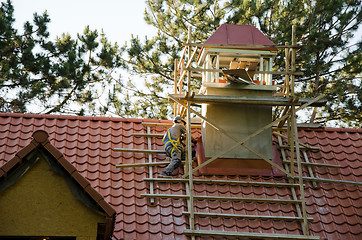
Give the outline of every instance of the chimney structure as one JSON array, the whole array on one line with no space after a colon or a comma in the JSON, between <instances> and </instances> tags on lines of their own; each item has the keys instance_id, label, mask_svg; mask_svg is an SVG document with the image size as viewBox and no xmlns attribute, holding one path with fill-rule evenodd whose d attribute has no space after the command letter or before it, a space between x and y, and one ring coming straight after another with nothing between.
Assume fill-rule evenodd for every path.
<instances>
[{"instance_id":1,"label":"chimney structure","mask_svg":"<svg viewBox=\"0 0 362 240\"><path fill-rule=\"evenodd\" d=\"M260 99L270 98L276 89L273 83L272 75L264 72L272 71L273 60L278 52L274 43L255 27L250 25L240 25L222 24L210 37L205 43L198 58L198 65L204 69L202 76L202 86L199 93L214 98L219 96L223 99L235 97L244 99L244 103L233 103L216 101L202 104L202 115L225 130L234 137L241 140L268 124L272 121L272 105L254 104ZM243 147L238 146L209 165L209 167L252 168L250 169L271 168L271 166L255 154ZM234 141L205 122L202 122L202 140L206 159L212 158L216 154L235 145ZM272 159L272 129L270 128L247 141L246 144L269 159ZM253 104L245 104L249 99Z\"/></svg>"}]
</instances>

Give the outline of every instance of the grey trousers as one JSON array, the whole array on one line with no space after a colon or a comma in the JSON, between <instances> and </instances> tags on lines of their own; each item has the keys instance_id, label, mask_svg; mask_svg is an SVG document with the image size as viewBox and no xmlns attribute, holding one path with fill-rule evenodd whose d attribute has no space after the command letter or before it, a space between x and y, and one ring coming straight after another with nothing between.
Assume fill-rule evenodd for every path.
<instances>
[{"instance_id":1,"label":"grey trousers","mask_svg":"<svg viewBox=\"0 0 362 240\"><path fill-rule=\"evenodd\" d=\"M176 148L172 152L172 148L174 147L170 144L165 148L166 154L166 155L172 159L171 162L166 168L163 172L169 174L170 174L176 169L182 165L181 160L184 160L185 158L185 152L183 148L181 151Z\"/></svg>"}]
</instances>

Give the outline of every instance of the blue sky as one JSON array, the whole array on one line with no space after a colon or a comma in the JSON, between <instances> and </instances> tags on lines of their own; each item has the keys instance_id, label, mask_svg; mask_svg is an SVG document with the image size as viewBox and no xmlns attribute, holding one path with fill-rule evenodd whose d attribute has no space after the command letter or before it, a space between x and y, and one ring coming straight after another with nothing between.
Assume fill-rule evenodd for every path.
<instances>
[{"instance_id":1,"label":"blue sky","mask_svg":"<svg viewBox=\"0 0 362 240\"><path fill-rule=\"evenodd\" d=\"M67 32L74 38L77 33L82 33L86 25L89 25L91 30L104 30L104 32L111 42L117 42L121 45L131 38L131 34L136 35L143 39L145 35L152 36L156 34L156 29L145 23L144 18L145 0L12 0L15 11L14 13L16 21L15 26L20 30L25 21L31 21L35 12L41 15L46 9L51 20L48 26L51 35L51 39L55 39L55 37Z\"/></svg>"}]
</instances>

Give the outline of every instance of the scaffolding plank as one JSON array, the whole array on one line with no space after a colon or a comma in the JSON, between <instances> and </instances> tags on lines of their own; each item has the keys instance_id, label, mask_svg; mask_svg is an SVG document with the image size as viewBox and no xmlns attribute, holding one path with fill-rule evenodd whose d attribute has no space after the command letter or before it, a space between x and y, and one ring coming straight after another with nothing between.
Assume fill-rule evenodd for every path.
<instances>
[{"instance_id":1,"label":"scaffolding plank","mask_svg":"<svg viewBox=\"0 0 362 240\"><path fill-rule=\"evenodd\" d=\"M279 147L283 149L290 150L290 146L288 145L280 145ZM307 150L311 150L311 148L307 147L303 147L305 146L301 147L300 146L300 150L304 150L303 151Z\"/></svg>"},{"instance_id":2,"label":"scaffolding plank","mask_svg":"<svg viewBox=\"0 0 362 240\"><path fill-rule=\"evenodd\" d=\"M165 150L156 150L140 149L133 149L119 148L115 148L112 150L120 152L126 152L143 153L148 153L150 154L165 153Z\"/></svg>"},{"instance_id":3,"label":"scaffolding plank","mask_svg":"<svg viewBox=\"0 0 362 240\"><path fill-rule=\"evenodd\" d=\"M194 196L194 199L199 200L208 200L229 201L233 201L250 202L254 202L279 203L292 204L296 204L301 202L300 200L280 199L257 198L244 198L232 197L212 196L196 196L198 195ZM165 198L182 199L186 199L190 197L187 195L183 195L163 194L152 194L154 195L148 194L141 194L141 197L154 198Z\"/></svg>"},{"instance_id":4,"label":"scaffolding plank","mask_svg":"<svg viewBox=\"0 0 362 240\"><path fill-rule=\"evenodd\" d=\"M303 177L303 180L307 181L318 182L332 183L341 184L349 184L353 185L362 186L362 182L351 181L343 180L331 179L312 177ZM298 177L293 177L296 179L298 179Z\"/></svg>"},{"instance_id":5,"label":"scaffolding plank","mask_svg":"<svg viewBox=\"0 0 362 240\"><path fill-rule=\"evenodd\" d=\"M303 218L301 217L287 216L278 216L258 215L246 215L228 214L212 213L194 212L195 217L196 216L203 217L222 218L233 218L240 219L238 218L249 219L268 220L274 220L293 221L303 221ZM188 215L191 213L187 212L183 212L184 215ZM313 221L313 218L308 218L308 221Z\"/></svg>"},{"instance_id":6,"label":"scaffolding plank","mask_svg":"<svg viewBox=\"0 0 362 240\"><path fill-rule=\"evenodd\" d=\"M136 133L132 134L132 136L139 137L152 137L161 138L165 135L163 134L153 134L139 133Z\"/></svg>"},{"instance_id":7,"label":"scaffolding plank","mask_svg":"<svg viewBox=\"0 0 362 240\"><path fill-rule=\"evenodd\" d=\"M153 162L137 163L126 164L122 164L114 165L118 168L137 167L141 167L148 166L150 167L155 166L161 166L166 165L170 163L170 161L166 161L164 162ZM184 164L184 161L182 161L182 164Z\"/></svg>"},{"instance_id":8,"label":"scaffolding plank","mask_svg":"<svg viewBox=\"0 0 362 240\"><path fill-rule=\"evenodd\" d=\"M170 127L174 124L172 123L162 123L146 122L142 122L142 125L149 126L157 126L166 127ZM193 124L192 123L191 128L201 128L201 124ZM174 95L173 93L172 95Z\"/></svg>"},{"instance_id":9,"label":"scaffolding plank","mask_svg":"<svg viewBox=\"0 0 362 240\"><path fill-rule=\"evenodd\" d=\"M311 99L304 98L300 98L298 103L290 103L289 98L279 97L263 97L241 96L236 96L214 95L196 95L192 98L188 97L183 94L170 94L168 95L183 101L191 101L194 103L227 103L248 104L257 105L280 106L287 106L293 104L298 106L306 103L310 101ZM310 105L313 106L324 106L326 103L326 99L321 99Z\"/></svg>"},{"instance_id":10,"label":"scaffolding plank","mask_svg":"<svg viewBox=\"0 0 362 240\"><path fill-rule=\"evenodd\" d=\"M248 232L239 232L223 231L219 231L197 230L192 230L186 229L185 231L184 229L184 234L188 235L199 236L204 236L225 237L229 237L244 238L265 239L299 239L316 240L321 239L317 236L305 235L283 234L262 233Z\"/></svg>"},{"instance_id":11,"label":"scaffolding plank","mask_svg":"<svg viewBox=\"0 0 362 240\"><path fill-rule=\"evenodd\" d=\"M204 179L193 179L193 182L197 184L197 183L214 184L219 184L240 185L255 186L276 187L282 188L287 187L299 187L299 184L283 183L262 182L242 181L230 181L224 180ZM150 181L167 182L171 183L175 182L176 183L183 182L187 182L188 180L189 179L181 178L144 178L145 181Z\"/></svg>"},{"instance_id":12,"label":"scaffolding plank","mask_svg":"<svg viewBox=\"0 0 362 240\"><path fill-rule=\"evenodd\" d=\"M320 151L320 148L316 147L306 146L308 145L302 144L300 142L300 145L304 146L299 148L302 150L313 150ZM280 148L288 150L290 150L290 145L280 145Z\"/></svg>"},{"instance_id":13,"label":"scaffolding plank","mask_svg":"<svg viewBox=\"0 0 362 240\"><path fill-rule=\"evenodd\" d=\"M302 162L300 163L303 165L309 166L322 167L338 168L342 167L340 165L326 164L318 163ZM288 160L284 160L286 161L283 161L283 163L287 163L289 164L292 162ZM295 165L298 163L294 162L294 166Z\"/></svg>"}]
</instances>

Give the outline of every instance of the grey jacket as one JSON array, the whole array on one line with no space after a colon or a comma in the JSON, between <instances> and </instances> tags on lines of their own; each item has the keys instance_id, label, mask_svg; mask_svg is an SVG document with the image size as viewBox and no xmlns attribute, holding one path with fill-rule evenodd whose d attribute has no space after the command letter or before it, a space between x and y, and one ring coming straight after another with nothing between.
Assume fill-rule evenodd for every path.
<instances>
[{"instance_id":1,"label":"grey jacket","mask_svg":"<svg viewBox=\"0 0 362 240\"><path fill-rule=\"evenodd\" d=\"M176 140L182 136L184 136L186 134L186 130L185 126L181 123L175 123L172 127L168 129L168 130L165 134L163 140L164 138L164 145L169 140L168 133L169 131L171 138L171 139Z\"/></svg>"}]
</instances>

